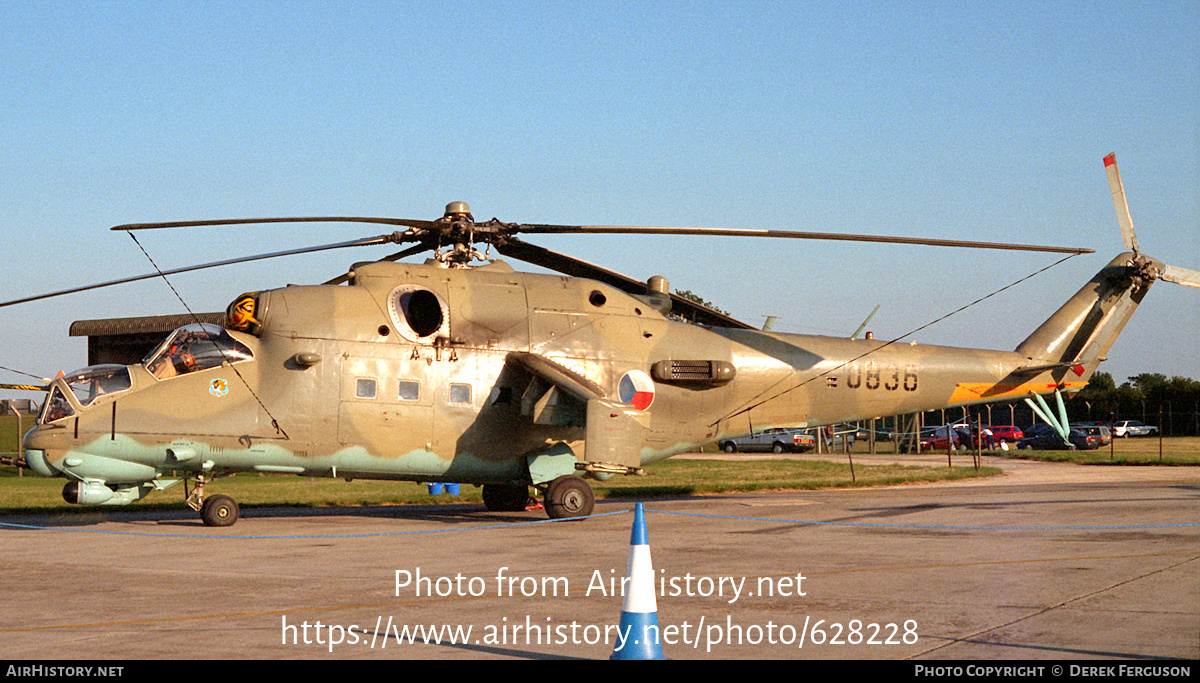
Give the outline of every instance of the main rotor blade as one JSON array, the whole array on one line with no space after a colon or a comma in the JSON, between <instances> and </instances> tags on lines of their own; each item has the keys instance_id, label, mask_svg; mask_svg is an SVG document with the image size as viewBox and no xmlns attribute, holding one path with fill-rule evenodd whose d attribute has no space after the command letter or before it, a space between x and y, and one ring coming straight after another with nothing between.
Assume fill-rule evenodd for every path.
<instances>
[{"instance_id":1,"label":"main rotor blade","mask_svg":"<svg viewBox=\"0 0 1200 683\"><path fill-rule=\"evenodd\" d=\"M1115 157L1115 152L1104 157L1104 163L1113 199L1116 214L1124 242L1126 248L1136 253L1140 250L1132 222L1130 213Z\"/></svg>"},{"instance_id":2,"label":"main rotor blade","mask_svg":"<svg viewBox=\"0 0 1200 683\"><path fill-rule=\"evenodd\" d=\"M1091 249L1020 244L892 236L865 235L842 233L829 233L790 231L767 229L738 229L648 226L579 226L528 224L519 226L519 231L526 233L571 233L594 234L623 233L673 235L731 236L868 242L987 249L1079 254L1094 253Z\"/></svg>"},{"instance_id":3,"label":"main rotor blade","mask_svg":"<svg viewBox=\"0 0 1200 683\"><path fill-rule=\"evenodd\" d=\"M282 223L307 223L312 222L343 223L364 223L402 226L427 230L433 228L433 222L424 220L369 217L282 217L278 218L228 219L124 224L112 227L112 231L126 231L189 227L198 227L228 225L240 225Z\"/></svg>"},{"instance_id":4,"label":"main rotor blade","mask_svg":"<svg viewBox=\"0 0 1200 683\"><path fill-rule=\"evenodd\" d=\"M1166 265L1162 270L1159 276L1161 280L1196 288L1200 288L1200 272L1182 268Z\"/></svg>"},{"instance_id":5,"label":"main rotor blade","mask_svg":"<svg viewBox=\"0 0 1200 683\"><path fill-rule=\"evenodd\" d=\"M647 290L646 283L596 265L510 237L505 244L496 244L497 250L503 255L530 263L571 276L591 279L599 281L631 294L645 294ZM700 323L716 326L749 329L757 329L749 325L675 294L670 294L673 303L672 312Z\"/></svg>"},{"instance_id":6,"label":"main rotor blade","mask_svg":"<svg viewBox=\"0 0 1200 683\"><path fill-rule=\"evenodd\" d=\"M8 306L111 286L169 275L246 262L348 247L367 246L389 243L398 241L397 234L392 234L312 247L307 247L224 260L205 264L183 267L98 283L0 303L0 307Z\"/></svg>"}]
</instances>

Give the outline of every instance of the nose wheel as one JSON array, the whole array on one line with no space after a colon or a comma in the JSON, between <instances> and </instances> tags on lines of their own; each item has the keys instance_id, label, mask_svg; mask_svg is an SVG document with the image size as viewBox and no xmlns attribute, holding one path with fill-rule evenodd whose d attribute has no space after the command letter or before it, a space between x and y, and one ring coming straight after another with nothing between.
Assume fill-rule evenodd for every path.
<instances>
[{"instance_id":1,"label":"nose wheel","mask_svg":"<svg viewBox=\"0 0 1200 683\"><path fill-rule=\"evenodd\" d=\"M221 527L231 526L236 522L240 514L239 506L231 496L219 494L207 498L204 502L200 512L202 520L206 526Z\"/></svg>"},{"instance_id":2,"label":"nose wheel","mask_svg":"<svg viewBox=\"0 0 1200 683\"><path fill-rule=\"evenodd\" d=\"M201 519L206 526L217 527L223 527L232 526L238 519L240 515L240 510L236 502L231 496L220 494L205 497L204 490L205 479L202 475L197 477L194 488L186 495L185 504L200 513Z\"/></svg>"}]
</instances>

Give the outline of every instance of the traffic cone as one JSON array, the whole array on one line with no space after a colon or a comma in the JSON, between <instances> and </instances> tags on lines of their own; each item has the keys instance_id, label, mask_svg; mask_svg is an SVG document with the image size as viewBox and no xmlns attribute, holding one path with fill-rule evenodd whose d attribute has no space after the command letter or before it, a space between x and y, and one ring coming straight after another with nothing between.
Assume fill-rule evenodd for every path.
<instances>
[{"instance_id":1,"label":"traffic cone","mask_svg":"<svg viewBox=\"0 0 1200 683\"><path fill-rule=\"evenodd\" d=\"M664 659L659 632L653 570L643 507L643 503L637 503L631 535L627 569L628 582L624 593L619 630L626 637L623 643L619 639L610 660L633 660Z\"/></svg>"}]
</instances>

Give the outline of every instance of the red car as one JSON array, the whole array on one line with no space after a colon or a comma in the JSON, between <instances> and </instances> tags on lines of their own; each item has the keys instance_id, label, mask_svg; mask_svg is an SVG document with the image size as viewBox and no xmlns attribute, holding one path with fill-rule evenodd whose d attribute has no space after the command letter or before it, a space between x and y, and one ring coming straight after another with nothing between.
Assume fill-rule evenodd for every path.
<instances>
[{"instance_id":1,"label":"red car","mask_svg":"<svg viewBox=\"0 0 1200 683\"><path fill-rule=\"evenodd\" d=\"M1015 443L1024 437L1023 430L1014 426L992 426L988 428L992 431L994 441L997 443L1005 442L1010 443Z\"/></svg>"},{"instance_id":2,"label":"red car","mask_svg":"<svg viewBox=\"0 0 1200 683\"><path fill-rule=\"evenodd\" d=\"M952 427L948 430L946 426L943 426L934 428L933 432L928 435L929 443L927 450L947 450L952 443L955 448L964 447L964 440L960 437L959 430L967 431L965 427L956 428ZM924 441L927 435L923 435L922 440L922 447L926 448Z\"/></svg>"}]
</instances>

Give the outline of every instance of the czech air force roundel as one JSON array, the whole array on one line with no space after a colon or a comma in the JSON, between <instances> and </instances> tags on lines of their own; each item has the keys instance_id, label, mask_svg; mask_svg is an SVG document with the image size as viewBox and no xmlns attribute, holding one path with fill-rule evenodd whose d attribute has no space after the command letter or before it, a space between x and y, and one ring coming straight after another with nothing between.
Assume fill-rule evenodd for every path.
<instances>
[{"instance_id":1,"label":"czech air force roundel","mask_svg":"<svg viewBox=\"0 0 1200 683\"><path fill-rule=\"evenodd\" d=\"M620 400L624 403L629 404L642 411L647 410L653 402L655 394L655 388L652 379L642 371L636 370L630 370L621 379L618 386L618 393Z\"/></svg>"}]
</instances>

